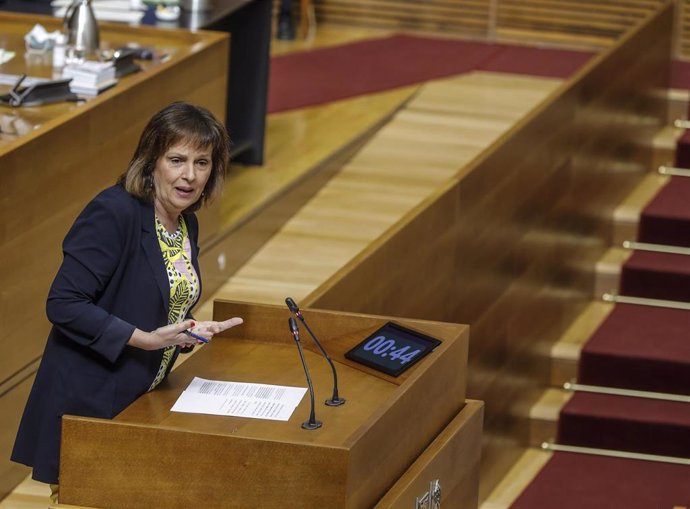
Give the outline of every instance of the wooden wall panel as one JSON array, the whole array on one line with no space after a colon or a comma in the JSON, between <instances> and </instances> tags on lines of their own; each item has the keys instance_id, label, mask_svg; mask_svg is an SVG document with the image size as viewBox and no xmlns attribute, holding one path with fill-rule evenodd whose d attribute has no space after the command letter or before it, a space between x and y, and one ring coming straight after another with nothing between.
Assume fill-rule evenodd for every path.
<instances>
[{"instance_id":1,"label":"wooden wall panel","mask_svg":"<svg viewBox=\"0 0 690 509\"><path fill-rule=\"evenodd\" d=\"M442 492L442 505L453 508L478 508L479 465L481 454L481 441L471 439L482 435L483 402L467 400L464 408L435 439L387 493L376 505L374 509L411 509L413 501L428 492L430 480L439 480Z\"/></svg>"},{"instance_id":2,"label":"wooden wall panel","mask_svg":"<svg viewBox=\"0 0 690 509\"><path fill-rule=\"evenodd\" d=\"M557 42L568 44L580 42L595 45L606 45L616 40L622 34L662 4L664 0L634 1L606 0L587 0L577 1L555 0L533 0L529 1L507 0L498 0L496 16L497 37L501 40L514 40Z\"/></svg>"},{"instance_id":3,"label":"wooden wall panel","mask_svg":"<svg viewBox=\"0 0 690 509\"><path fill-rule=\"evenodd\" d=\"M594 59L481 157L460 172L459 177L422 204L303 302L304 306L467 323L471 325L469 397L486 401L486 428L497 432L514 425L515 409L528 402L538 392L539 382L535 367L542 346L556 340L592 296L594 264L609 244L608 213L646 174L651 160L650 140L665 121L665 105L657 91L668 86L673 8L670 3L614 46Z\"/></svg>"},{"instance_id":4,"label":"wooden wall panel","mask_svg":"<svg viewBox=\"0 0 690 509\"><path fill-rule=\"evenodd\" d=\"M422 1L388 0L313 0L317 21L322 22L396 30L415 30L437 32L459 33L480 37L487 33L490 20L490 0L426 0ZM293 6L294 15L299 18L299 2L294 1ZM273 0L277 12L280 0Z\"/></svg>"},{"instance_id":5,"label":"wooden wall panel","mask_svg":"<svg viewBox=\"0 0 690 509\"><path fill-rule=\"evenodd\" d=\"M684 59L690 59L690 0L677 0L678 7L676 25L675 50L676 55Z\"/></svg>"},{"instance_id":6,"label":"wooden wall panel","mask_svg":"<svg viewBox=\"0 0 690 509\"><path fill-rule=\"evenodd\" d=\"M459 2L434 0L422 2L403 2L396 0L354 0L334 2L326 0L315 0L317 18L327 22L347 22L354 19L359 25L392 29L407 29L447 31L462 31L468 34L479 35L486 32L490 18L488 1L480 0Z\"/></svg>"},{"instance_id":7,"label":"wooden wall panel","mask_svg":"<svg viewBox=\"0 0 690 509\"><path fill-rule=\"evenodd\" d=\"M628 30L662 5L665 0L370 0L313 0L317 20L321 22L383 28L393 30L412 30L451 34L492 41L577 47L591 49L606 47L612 44ZM686 59L690 58L690 0L676 0L677 20L673 47L676 57Z\"/></svg>"}]
</instances>

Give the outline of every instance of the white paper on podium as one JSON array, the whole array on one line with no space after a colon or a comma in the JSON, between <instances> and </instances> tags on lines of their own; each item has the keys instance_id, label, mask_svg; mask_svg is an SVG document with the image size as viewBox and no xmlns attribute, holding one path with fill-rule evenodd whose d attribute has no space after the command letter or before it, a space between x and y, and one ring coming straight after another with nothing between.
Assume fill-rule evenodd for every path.
<instances>
[{"instance_id":1,"label":"white paper on podium","mask_svg":"<svg viewBox=\"0 0 690 509\"><path fill-rule=\"evenodd\" d=\"M306 388L237 382L225 381L214 381L195 377L170 410L176 412L209 414L284 421L288 420L306 392Z\"/></svg>"}]
</instances>

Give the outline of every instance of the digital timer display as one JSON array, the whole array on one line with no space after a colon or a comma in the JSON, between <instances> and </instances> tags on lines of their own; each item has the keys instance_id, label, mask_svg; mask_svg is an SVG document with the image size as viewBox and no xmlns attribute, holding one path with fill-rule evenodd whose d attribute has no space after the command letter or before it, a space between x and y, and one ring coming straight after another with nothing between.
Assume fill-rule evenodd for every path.
<instances>
[{"instance_id":1,"label":"digital timer display","mask_svg":"<svg viewBox=\"0 0 690 509\"><path fill-rule=\"evenodd\" d=\"M344 355L347 358L393 376L398 376L412 365L430 352L441 343L440 341L392 322L388 322Z\"/></svg>"}]
</instances>

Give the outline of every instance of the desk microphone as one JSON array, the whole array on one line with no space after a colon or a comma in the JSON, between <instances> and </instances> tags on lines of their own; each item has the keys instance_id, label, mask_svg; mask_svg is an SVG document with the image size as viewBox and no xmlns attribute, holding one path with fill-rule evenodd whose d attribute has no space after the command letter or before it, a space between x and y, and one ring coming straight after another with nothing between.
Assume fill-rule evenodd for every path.
<instances>
[{"instance_id":1,"label":"desk microphone","mask_svg":"<svg viewBox=\"0 0 690 509\"><path fill-rule=\"evenodd\" d=\"M345 403L345 399L338 396L338 386L337 373L334 364L320 342L310 328L303 316L299 308L293 299L288 296L285 301L290 311L301 320L316 345L319 349L331 368L333 376L333 391L332 398L324 402L328 406L339 406Z\"/></svg>"},{"instance_id":2,"label":"desk microphone","mask_svg":"<svg viewBox=\"0 0 690 509\"><path fill-rule=\"evenodd\" d=\"M294 318L290 317L288 321L290 330L296 343L298 350L301 362L303 366L307 382L310 395L311 405L310 416L308 421L301 424L302 428L309 430L313 430L322 427L322 422L316 420L315 415L314 389L312 382L306 363L303 353L299 336L298 326Z\"/></svg>"}]
</instances>

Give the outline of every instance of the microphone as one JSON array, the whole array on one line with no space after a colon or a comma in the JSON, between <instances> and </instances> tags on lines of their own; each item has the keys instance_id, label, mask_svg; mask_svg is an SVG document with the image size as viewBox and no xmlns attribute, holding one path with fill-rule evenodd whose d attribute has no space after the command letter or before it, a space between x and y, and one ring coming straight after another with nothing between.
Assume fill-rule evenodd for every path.
<instances>
[{"instance_id":1,"label":"microphone","mask_svg":"<svg viewBox=\"0 0 690 509\"><path fill-rule=\"evenodd\" d=\"M297 324L293 317L290 317L288 321L289 327L297 346L300 359L304 369L310 395L311 408L309 420L301 424L303 429L312 430L322 427L322 422L316 420L315 415L314 390L312 382L306 363L303 353L299 336L299 333Z\"/></svg>"},{"instance_id":2,"label":"microphone","mask_svg":"<svg viewBox=\"0 0 690 509\"><path fill-rule=\"evenodd\" d=\"M309 334L330 366L332 371L333 379L333 389L332 398L324 402L328 406L339 406L345 403L345 399L339 397L338 390L338 386L337 373L334 364L320 342L310 328L303 316L299 308L293 299L288 296L285 301L290 311L299 318L306 328Z\"/></svg>"}]
</instances>

